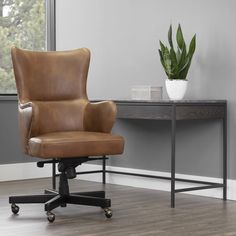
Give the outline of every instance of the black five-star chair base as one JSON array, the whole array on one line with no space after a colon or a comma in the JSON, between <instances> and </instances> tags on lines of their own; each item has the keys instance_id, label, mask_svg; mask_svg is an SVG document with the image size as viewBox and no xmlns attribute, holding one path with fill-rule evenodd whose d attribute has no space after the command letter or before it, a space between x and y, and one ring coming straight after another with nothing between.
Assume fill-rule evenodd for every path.
<instances>
[{"instance_id":1,"label":"black five-star chair base","mask_svg":"<svg viewBox=\"0 0 236 236\"><path fill-rule=\"evenodd\" d=\"M68 179L65 172L62 172L60 176L59 188L59 192L52 190L45 190L45 194L39 195L15 196L9 197L9 203L12 203L11 208L13 213L16 214L19 212L19 208L16 204L39 203L45 203L45 210L47 213L47 218L49 222L53 222L55 219L55 215L51 211L56 208L60 206L65 207L69 204L85 205L101 207L104 211L107 218L112 218L112 211L108 208L112 205L110 199L106 199L104 191L85 192L77 193L69 193Z\"/></svg>"}]
</instances>

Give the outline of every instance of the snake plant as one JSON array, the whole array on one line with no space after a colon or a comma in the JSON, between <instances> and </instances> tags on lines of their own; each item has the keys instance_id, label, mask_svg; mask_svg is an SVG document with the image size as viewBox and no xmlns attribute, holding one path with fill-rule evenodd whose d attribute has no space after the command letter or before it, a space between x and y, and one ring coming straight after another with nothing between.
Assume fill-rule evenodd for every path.
<instances>
[{"instance_id":1,"label":"snake plant","mask_svg":"<svg viewBox=\"0 0 236 236\"><path fill-rule=\"evenodd\" d=\"M177 46L177 50L175 50L172 39L172 26L171 24L168 33L168 40L170 47L165 46L160 40L160 48L159 50L160 58L162 65L169 80L186 80L187 74L190 67L192 58L195 51L196 45L196 33L193 37L191 41L188 49L187 49L180 24L179 23L176 35Z\"/></svg>"}]
</instances>

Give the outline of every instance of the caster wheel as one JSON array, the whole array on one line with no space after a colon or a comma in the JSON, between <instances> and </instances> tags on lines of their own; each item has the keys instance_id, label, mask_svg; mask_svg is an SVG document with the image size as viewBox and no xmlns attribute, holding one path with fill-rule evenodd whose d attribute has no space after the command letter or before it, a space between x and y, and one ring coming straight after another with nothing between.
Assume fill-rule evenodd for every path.
<instances>
[{"instance_id":1,"label":"caster wheel","mask_svg":"<svg viewBox=\"0 0 236 236\"><path fill-rule=\"evenodd\" d=\"M105 208L104 210L106 218L111 218L112 216L112 210L109 208Z\"/></svg>"},{"instance_id":2,"label":"caster wheel","mask_svg":"<svg viewBox=\"0 0 236 236\"><path fill-rule=\"evenodd\" d=\"M53 223L55 219L55 214L51 213L52 212L47 212L47 218L50 223Z\"/></svg>"},{"instance_id":3,"label":"caster wheel","mask_svg":"<svg viewBox=\"0 0 236 236\"><path fill-rule=\"evenodd\" d=\"M12 203L11 208L13 214L17 214L19 211L19 206L18 206L14 204L13 205Z\"/></svg>"}]
</instances>

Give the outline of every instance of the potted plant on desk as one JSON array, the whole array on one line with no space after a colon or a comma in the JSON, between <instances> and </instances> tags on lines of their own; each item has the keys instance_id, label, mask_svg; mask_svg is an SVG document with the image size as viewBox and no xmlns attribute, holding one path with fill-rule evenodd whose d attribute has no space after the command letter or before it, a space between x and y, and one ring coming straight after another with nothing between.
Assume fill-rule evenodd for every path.
<instances>
[{"instance_id":1,"label":"potted plant on desk","mask_svg":"<svg viewBox=\"0 0 236 236\"><path fill-rule=\"evenodd\" d=\"M168 78L166 80L166 85L167 93L170 99L175 100L180 100L184 97L187 87L188 82L187 77L188 71L190 67L192 58L195 51L196 45L196 33L193 37L187 50L183 35L180 24L179 23L176 35L177 47L177 52L175 49L172 40L172 25L170 25L168 35L168 39L170 47L169 48L160 41L160 47L159 51L161 63L163 67Z\"/></svg>"}]
</instances>

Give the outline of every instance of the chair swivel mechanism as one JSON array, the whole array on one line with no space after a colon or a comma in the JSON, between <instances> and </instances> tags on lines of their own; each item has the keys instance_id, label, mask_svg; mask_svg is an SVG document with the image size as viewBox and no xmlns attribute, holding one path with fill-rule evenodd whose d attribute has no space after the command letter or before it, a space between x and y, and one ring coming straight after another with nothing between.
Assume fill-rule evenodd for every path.
<instances>
[{"instance_id":1,"label":"chair swivel mechanism","mask_svg":"<svg viewBox=\"0 0 236 236\"><path fill-rule=\"evenodd\" d=\"M124 139L118 135L111 134L116 115L116 105L111 101L106 101L94 103L90 103L87 96L86 85L90 59L90 51L85 48L75 50L58 52L38 52L25 50L13 47L11 52L19 102L19 123L22 147L25 154L34 157L44 159L38 162L38 166L42 167L44 163L57 163L60 175L58 191L52 190L45 191L46 194L26 196L13 196L9 197L9 202L13 213L17 214L19 210L18 204L37 203L44 203L48 221L52 223L55 219L55 215L51 211L59 206L64 207L68 204L75 204L101 207L105 212L106 217L110 218L112 215L110 199L105 198L105 191L74 193L70 193L69 189L68 180L76 177L76 172L75 168L85 162L100 159L104 159L108 155L115 155L123 153L124 145Z\"/></svg>"}]
</instances>

